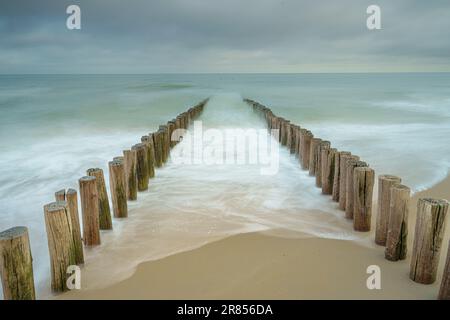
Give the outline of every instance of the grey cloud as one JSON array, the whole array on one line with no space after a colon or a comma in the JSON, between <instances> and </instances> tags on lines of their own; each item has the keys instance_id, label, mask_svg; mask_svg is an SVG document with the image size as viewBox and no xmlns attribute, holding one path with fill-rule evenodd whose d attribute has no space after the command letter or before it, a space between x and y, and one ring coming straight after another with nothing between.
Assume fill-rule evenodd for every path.
<instances>
[{"instance_id":1,"label":"grey cloud","mask_svg":"<svg viewBox=\"0 0 450 320\"><path fill-rule=\"evenodd\" d=\"M190 72L258 72L371 71L405 70L412 69L450 71L450 42L446 40L450 22L446 14L450 9L450 1L425 2L418 0L379 1L359 0L325 1L291 0L171 0L140 0L122 1L116 0L48 1L16 1L3 1L0 5L0 73L79 73ZM70 4L79 4L82 11L82 31L70 31L65 28L65 8ZM383 30L369 31L365 26L367 6L374 3L381 5Z\"/></svg>"}]
</instances>

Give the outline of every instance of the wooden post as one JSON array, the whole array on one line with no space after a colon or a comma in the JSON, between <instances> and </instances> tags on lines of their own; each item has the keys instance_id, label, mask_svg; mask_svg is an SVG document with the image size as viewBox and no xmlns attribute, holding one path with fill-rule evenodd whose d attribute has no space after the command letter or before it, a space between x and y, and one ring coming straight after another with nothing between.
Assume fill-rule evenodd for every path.
<instances>
[{"instance_id":1,"label":"wooden post","mask_svg":"<svg viewBox=\"0 0 450 320\"><path fill-rule=\"evenodd\" d=\"M372 202L373 196L373 190L375 175L374 170L368 167L356 167L354 170L354 228L355 231L370 231L371 225Z\"/></svg>"},{"instance_id":2,"label":"wooden post","mask_svg":"<svg viewBox=\"0 0 450 320\"><path fill-rule=\"evenodd\" d=\"M301 155L301 142L302 128L299 126L297 126L297 141L295 149L296 147L296 152L295 152L297 157L298 157L300 163Z\"/></svg>"},{"instance_id":3,"label":"wooden post","mask_svg":"<svg viewBox=\"0 0 450 320\"><path fill-rule=\"evenodd\" d=\"M291 125L290 121L287 121L286 124L286 146L289 150L291 149L292 133L291 129Z\"/></svg>"},{"instance_id":4,"label":"wooden post","mask_svg":"<svg viewBox=\"0 0 450 320\"><path fill-rule=\"evenodd\" d=\"M182 129L181 122L181 117L179 116L177 116L175 120L175 128L178 129ZM176 144L179 143L179 140L175 140Z\"/></svg>"},{"instance_id":5,"label":"wooden post","mask_svg":"<svg viewBox=\"0 0 450 320\"><path fill-rule=\"evenodd\" d=\"M448 202L445 200L439 200L427 198L419 199L418 204L414 239L410 273L410 277L413 281L424 284L430 284L435 282L436 278L436 274L440 257L440 252L444 231L446 215L448 210Z\"/></svg>"},{"instance_id":6,"label":"wooden post","mask_svg":"<svg viewBox=\"0 0 450 320\"><path fill-rule=\"evenodd\" d=\"M360 157L348 154L341 154L340 159L340 170L339 191L339 207L341 210L345 210L346 205L347 175L347 163L348 161L353 159L358 161Z\"/></svg>"},{"instance_id":7,"label":"wooden post","mask_svg":"<svg viewBox=\"0 0 450 320\"><path fill-rule=\"evenodd\" d=\"M67 273L67 268L71 265L76 265L75 252L70 214L65 201L61 201L48 204L44 206L45 223L47 233L51 270L51 287L54 292L63 292L68 290L66 282L69 276Z\"/></svg>"},{"instance_id":8,"label":"wooden post","mask_svg":"<svg viewBox=\"0 0 450 320\"><path fill-rule=\"evenodd\" d=\"M331 195L334 182L335 159L335 155L338 151L334 148L326 148L321 150L321 158L322 158L321 162L322 166L321 172L322 182L322 193L327 195Z\"/></svg>"},{"instance_id":9,"label":"wooden post","mask_svg":"<svg viewBox=\"0 0 450 320\"><path fill-rule=\"evenodd\" d=\"M153 135L151 132L149 135L150 159L150 163L149 161L151 167L149 169L149 176L150 178L154 178L155 176L155 149L154 144Z\"/></svg>"},{"instance_id":10,"label":"wooden post","mask_svg":"<svg viewBox=\"0 0 450 320\"><path fill-rule=\"evenodd\" d=\"M334 174L332 192L332 198L335 202L339 202L340 198L340 185L341 175L340 166L341 156L344 155L351 155L351 153L346 151L335 152L335 158L334 165L335 163Z\"/></svg>"},{"instance_id":11,"label":"wooden post","mask_svg":"<svg viewBox=\"0 0 450 320\"><path fill-rule=\"evenodd\" d=\"M278 118L274 115L272 119L271 128L271 132L274 137L277 129L278 130L280 129L278 128L277 127L277 120ZM280 135L279 131L278 134L279 135Z\"/></svg>"},{"instance_id":12,"label":"wooden post","mask_svg":"<svg viewBox=\"0 0 450 320\"><path fill-rule=\"evenodd\" d=\"M406 258L407 250L408 217L410 194L411 192L409 187L399 184L395 184L390 189L390 195L389 199L390 203L390 209L386 240L385 259L392 261L404 260Z\"/></svg>"},{"instance_id":13,"label":"wooden post","mask_svg":"<svg viewBox=\"0 0 450 320\"><path fill-rule=\"evenodd\" d=\"M63 190L60 190L56 192L55 193L55 201L65 201L66 196L65 191L65 189L61 189Z\"/></svg>"},{"instance_id":14,"label":"wooden post","mask_svg":"<svg viewBox=\"0 0 450 320\"><path fill-rule=\"evenodd\" d=\"M290 141L289 148L290 154L294 154L295 153L296 135L296 127L298 127L294 124L291 124L290 127Z\"/></svg>"},{"instance_id":15,"label":"wooden post","mask_svg":"<svg viewBox=\"0 0 450 320\"><path fill-rule=\"evenodd\" d=\"M103 170L99 168L91 168L87 170L87 176L92 176L96 178L96 183L98 192L99 210L99 226L101 230L112 230L112 221L109 202L104 177Z\"/></svg>"},{"instance_id":16,"label":"wooden post","mask_svg":"<svg viewBox=\"0 0 450 320\"><path fill-rule=\"evenodd\" d=\"M279 117L278 120L278 127L280 131L279 143L282 145L285 145L286 138L285 125L285 121L287 121L283 118Z\"/></svg>"},{"instance_id":17,"label":"wooden post","mask_svg":"<svg viewBox=\"0 0 450 320\"><path fill-rule=\"evenodd\" d=\"M281 144L285 146L289 147L288 143L290 138L289 136L290 126L290 121L285 119L283 119L282 122L282 139Z\"/></svg>"},{"instance_id":18,"label":"wooden post","mask_svg":"<svg viewBox=\"0 0 450 320\"><path fill-rule=\"evenodd\" d=\"M301 156L302 154L301 160L302 169L307 170L309 169L310 149L310 144L313 137L313 134L309 131L305 129L304 128L301 137Z\"/></svg>"},{"instance_id":19,"label":"wooden post","mask_svg":"<svg viewBox=\"0 0 450 320\"><path fill-rule=\"evenodd\" d=\"M137 183L136 162L136 150L123 150L124 156L124 163L125 173L126 189L127 199L132 201L133 200L137 200Z\"/></svg>"},{"instance_id":20,"label":"wooden post","mask_svg":"<svg viewBox=\"0 0 450 320\"><path fill-rule=\"evenodd\" d=\"M96 176L86 176L79 179L79 184L81 204L82 211L83 233L83 241L86 246L91 246L98 245L102 242L100 241L99 224L99 210L98 189L96 183Z\"/></svg>"},{"instance_id":21,"label":"wooden post","mask_svg":"<svg viewBox=\"0 0 450 320\"><path fill-rule=\"evenodd\" d=\"M160 138L161 134L159 131L152 134L154 144L155 158L155 166L159 168L160 167L162 166L162 149L161 140Z\"/></svg>"},{"instance_id":22,"label":"wooden post","mask_svg":"<svg viewBox=\"0 0 450 320\"><path fill-rule=\"evenodd\" d=\"M162 162L165 163L166 163L168 159L169 155L169 149L170 149L169 145L169 141L168 130L167 126L163 125L162 124L159 128L159 129L161 140Z\"/></svg>"},{"instance_id":23,"label":"wooden post","mask_svg":"<svg viewBox=\"0 0 450 320\"><path fill-rule=\"evenodd\" d=\"M71 221L72 229L72 234L74 245L74 251L76 264L84 264L84 256L83 249L79 219L78 206L77 191L73 189L68 189L66 195L67 208L69 212Z\"/></svg>"},{"instance_id":24,"label":"wooden post","mask_svg":"<svg viewBox=\"0 0 450 320\"><path fill-rule=\"evenodd\" d=\"M391 200L391 187L401 183L401 178L391 175L380 175L378 178L378 206L376 222L375 243L379 245L385 246L387 237L388 225L390 212Z\"/></svg>"},{"instance_id":25,"label":"wooden post","mask_svg":"<svg viewBox=\"0 0 450 320\"><path fill-rule=\"evenodd\" d=\"M148 190L149 179L149 175L147 155L146 149L144 144L140 143L133 146L132 149L136 151L136 167L138 187L138 191L143 191Z\"/></svg>"},{"instance_id":26,"label":"wooden post","mask_svg":"<svg viewBox=\"0 0 450 320\"><path fill-rule=\"evenodd\" d=\"M141 141L146 147L148 164L149 174L149 178L153 178L155 176L154 163L154 148L152 134L147 135L149 136L143 136L141 137Z\"/></svg>"},{"instance_id":27,"label":"wooden post","mask_svg":"<svg viewBox=\"0 0 450 320\"><path fill-rule=\"evenodd\" d=\"M354 169L357 167L367 167L367 163L357 160L351 159L347 161L346 178L346 186L345 217L348 219L353 219L354 211Z\"/></svg>"},{"instance_id":28,"label":"wooden post","mask_svg":"<svg viewBox=\"0 0 450 320\"><path fill-rule=\"evenodd\" d=\"M318 156L318 152L319 146L322 141L322 139L315 137L311 139L310 144L309 163L309 175L311 176L315 176L315 172L317 168Z\"/></svg>"},{"instance_id":29,"label":"wooden post","mask_svg":"<svg viewBox=\"0 0 450 320\"><path fill-rule=\"evenodd\" d=\"M172 120L168 122L169 136L169 140L170 148L173 148L175 145L176 143L173 139L172 141L172 136L175 129L175 120Z\"/></svg>"},{"instance_id":30,"label":"wooden post","mask_svg":"<svg viewBox=\"0 0 450 320\"><path fill-rule=\"evenodd\" d=\"M124 166L123 161L117 160L109 162L109 170L110 182L111 196L113 207L114 217L119 218L124 218L128 216L127 207L127 200L125 182L125 170Z\"/></svg>"},{"instance_id":31,"label":"wooden post","mask_svg":"<svg viewBox=\"0 0 450 320\"><path fill-rule=\"evenodd\" d=\"M35 293L32 258L28 233L28 228L19 226L11 228L0 233L0 274L2 282L4 300L35 300Z\"/></svg>"},{"instance_id":32,"label":"wooden post","mask_svg":"<svg viewBox=\"0 0 450 320\"><path fill-rule=\"evenodd\" d=\"M322 155L322 150L327 149L329 149L331 145L329 141L321 141L317 150L317 159L315 172L316 182L316 186L320 188L322 187L322 160L321 153Z\"/></svg>"},{"instance_id":33,"label":"wooden post","mask_svg":"<svg viewBox=\"0 0 450 320\"><path fill-rule=\"evenodd\" d=\"M441 285L438 297L439 300L450 300L450 243L449 241L447 256L443 274L442 279Z\"/></svg>"},{"instance_id":34,"label":"wooden post","mask_svg":"<svg viewBox=\"0 0 450 320\"><path fill-rule=\"evenodd\" d=\"M293 125L292 128L292 135L291 140L292 138L291 144L290 154L298 154L299 135L299 133L300 127L297 125Z\"/></svg>"}]
</instances>

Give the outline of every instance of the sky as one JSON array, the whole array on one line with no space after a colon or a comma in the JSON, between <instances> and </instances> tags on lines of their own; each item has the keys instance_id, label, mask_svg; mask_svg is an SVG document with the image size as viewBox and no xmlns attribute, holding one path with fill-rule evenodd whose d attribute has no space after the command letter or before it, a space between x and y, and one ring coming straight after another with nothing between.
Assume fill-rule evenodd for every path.
<instances>
[{"instance_id":1,"label":"sky","mask_svg":"<svg viewBox=\"0 0 450 320\"><path fill-rule=\"evenodd\" d=\"M264 72L268 73L337 72L450 72L450 0L317 0L114 0L0 0L0 74L61 73L241 73ZM69 30L66 26L66 8L74 3L81 8L81 30ZM381 30L369 30L366 25L367 7L374 4L381 8Z\"/></svg>"}]
</instances>

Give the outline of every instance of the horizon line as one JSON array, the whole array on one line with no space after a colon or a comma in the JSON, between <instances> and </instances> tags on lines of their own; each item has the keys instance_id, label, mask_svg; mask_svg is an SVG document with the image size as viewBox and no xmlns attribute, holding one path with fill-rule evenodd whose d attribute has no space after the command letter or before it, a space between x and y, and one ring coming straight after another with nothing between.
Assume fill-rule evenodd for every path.
<instances>
[{"instance_id":1,"label":"horizon line","mask_svg":"<svg viewBox=\"0 0 450 320\"><path fill-rule=\"evenodd\" d=\"M30 75L216 75L221 74L225 75L230 74L238 74L245 75L260 74L287 75L314 74L410 74L414 73L419 74L442 73L443 74L450 73L450 71L358 71L356 72L166 72L144 73L0 73L0 76L7 76Z\"/></svg>"}]
</instances>

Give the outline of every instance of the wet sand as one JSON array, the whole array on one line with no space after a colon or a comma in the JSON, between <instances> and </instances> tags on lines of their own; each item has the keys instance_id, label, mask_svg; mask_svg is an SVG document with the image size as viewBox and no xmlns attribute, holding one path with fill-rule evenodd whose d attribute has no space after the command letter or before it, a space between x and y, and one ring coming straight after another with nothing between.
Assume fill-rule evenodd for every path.
<instances>
[{"instance_id":1,"label":"wet sand","mask_svg":"<svg viewBox=\"0 0 450 320\"><path fill-rule=\"evenodd\" d=\"M373 244L373 230L366 244L352 241L312 238L305 235L293 235L291 231L278 230L236 235L203 246L193 250L173 255L159 260L141 263L131 277L118 283L99 290L83 290L73 291L57 296L56 299L435 299L438 293L450 235L449 217L447 221L437 281L431 285L423 285L415 283L409 279L409 267L415 221L417 199L421 197L450 198L450 177L429 190L418 193L413 196L409 218L408 256L405 261L391 262L384 259L384 248ZM381 290L369 290L366 286L367 275L366 270L369 265L378 265L381 269ZM371 219L374 227L375 213Z\"/></svg>"}]
</instances>

